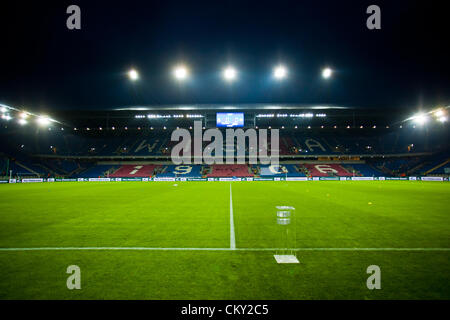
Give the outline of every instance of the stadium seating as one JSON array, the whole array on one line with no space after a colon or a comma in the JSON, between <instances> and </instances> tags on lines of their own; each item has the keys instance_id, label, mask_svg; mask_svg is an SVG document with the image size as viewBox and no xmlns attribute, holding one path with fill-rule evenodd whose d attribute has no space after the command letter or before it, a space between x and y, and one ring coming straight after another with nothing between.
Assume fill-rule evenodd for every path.
<instances>
[{"instance_id":1,"label":"stadium seating","mask_svg":"<svg viewBox=\"0 0 450 320\"><path fill-rule=\"evenodd\" d=\"M253 174L249 173L249 167L246 165L213 165L212 168L212 172L207 175L209 177L253 177Z\"/></svg>"},{"instance_id":2,"label":"stadium seating","mask_svg":"<svg viewBox=\"0 0 450 320\"><path fill-rule=\"evenodd\" d=\"M89 178L106 177L109 175L107 174L116 171L113 169L118 167L117 166L111 165L96 165L94 166L89 168L81 173L76 175L76 177L81 178Z\"/></svg>"},{"instance_id":3,"label":"stadium seating","mask_svg":"<svg viewBox=\"0 0 450 320\"><path fill-rule=\"evenodd\" d=\"M163 167L160 174L159 172L156 177L179 177L186 178L201 177L201 166L199 165L169 165Z\"/></svg>"},{"instance_id":4,"label":"stadium seating","mask_svg":"<svg viewBox=\"0 0 450 320\"><path fill-rule=\"evenodd\" d=\"M282 165L273 165L272 166L266 165L265 166L261 165L260 168L260 176L263 177L298 177L305 176L305 174L301 172L299 172L297 167L294 165L290 164Z\"/></svg>"},{"instance_id":5,"label":"stadium seating","mask_svg":"<svg viewBox=\"0 0 450 320\"><path fill-rule=\"evenodd\" d=\"M193 166L178 169L173 165L161 165L156 171L157 165L146 165L136 171L135 165L116 167L97 167L93 165L94 161L116 160L119 156L120 161L140 157L150 157L146 161L161 157L158 161L170 161L171 150L177 143L170 141L170 130L148 130L138 131L114 130L93 132L85 130L37 130L27 127L17 129L0 126L0 135L4 157L10 159L10 167L14 175L36 177L75 177L102 176L108 171L111 177L122 177L147 176L169 177L232 176L250 176L254 175L275 177L308 175L317 176L390 176L436 174L447 174L449 165L447 161L450 157L446 148L447 142L439 131L437 134L424 134L423 130L407 129L392 131L369 130L356 134L344 129L333 131L310 130L296 131L280 130L280 154L287 161L293 161L294 156L317 157L325 156L338 159L343 156L354 155L367 156L362 159L367 163L345 164L333 164L328 167L316 167L317 165L284 165L283 169L260 165L250 167L210 167ZM203 142L203 148L209 143Z\"/></svg>"},{"instance_id":6,"label":"stadium seating","mask_svg":"<svg viewBox=\"0 0 450 320\"><path fill-rule=\"evenodd\" d=\"M337 164L329 164L322 163L318 164L302 164L302 166L306 168L309 173L310 176L318 177L339 176L352 176L353 174L344 169L341 165Z\"/></svg>"},{"instance_id":7,"label":"stadium seating","mask_svg":"<svg viewBox=\"0 0 450 320\"><path fill-rule=\"evenodd\" d=\"M155 165L122 165L120 168L113 173L108 176L111 177L150 177L154 175L154 170L159 166Z\"/></svg>"},{"instance_id":8,"label":"stadium seating","mask_svg":"<svg viewBox=\"0 0 450 320\"><path fill-rule=\"evenodd\" d=\"M356 176L375 177L384 176L383 172L375 169L375 168L367 164L357 163L358 164L351 163L353 164L346 165L342 165L346 171L347 171L353 174L353 172L354 172Z\"/></svg>"},{"instance_id":9,"label":"stadium seating","mask_svg":"<svg viewBox=\"0 0 450 320\"><path fill-rule=\"evenodd\" d=\"M139 156L170 155L171 151L176 142L170 141L170 130L157 131L146 130L140 131L104 131L100 132L59 130L41 130L37 132L28 129L16 130L0 128L0 135L5 144L1 147L5 153L11 154L18 153L31 155L74 156ZM444 150L446 146L446 140L439 134L424 135L420 130L400 130L388 132L380 132L372 131L356 134L343 129L333 132L324 132L315 130L307 131L280 131L280 140L279 147L281 155L334 155L357 154L365 155L384 154L403 154ZM208 143L204 142L203 147Z\"/></svg>"}]
</instances>

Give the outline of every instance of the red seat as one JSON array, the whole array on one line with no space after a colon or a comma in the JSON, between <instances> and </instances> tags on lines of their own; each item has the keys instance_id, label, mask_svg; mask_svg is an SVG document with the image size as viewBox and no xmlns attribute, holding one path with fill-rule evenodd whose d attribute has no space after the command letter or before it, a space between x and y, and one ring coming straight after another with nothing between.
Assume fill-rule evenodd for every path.
<instances>
[{"instance_id":1,"label":"red seat","mask_svg":"<svg viewBox=\"0 0 450 320\"><path fill-rule=\"evenodd\" d=\"M307 168L311 176L320 177L326 177L331 175L338 176L352 176L352 173L351 173L346 170L341 166L338 164L325 164L319 163L321 164L303 164L303 166Z\"/></svg>"},{"instance_id":2,"label":"red seat","mask_svg":"<svg viewBox=\"0 0 450 320\"><path fill-rule=\"evenodd\" d=\"M148 177L153 176L153 172L157 165L122 165L117 171L110 175L110 177Z\"/></svg>"},{"instance_id":3,"label":"red seat","mask_svg":"<svg viewBox=\"0 0 450 320\"><path fill-rule=\"evenodd\" d=\"M208 174L208 177L252 177L253 175L249 173L247 165L213 165L212 168L212 173Z\"/></svg>"}]
</instances>

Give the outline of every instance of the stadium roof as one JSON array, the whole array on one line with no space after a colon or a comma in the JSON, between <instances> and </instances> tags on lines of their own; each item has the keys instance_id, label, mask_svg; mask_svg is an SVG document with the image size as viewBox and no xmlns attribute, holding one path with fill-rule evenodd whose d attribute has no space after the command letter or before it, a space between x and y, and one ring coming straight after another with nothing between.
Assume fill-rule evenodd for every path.
<instances>
[{"instance_id":1,"label":"stadium roof","mask_svg":"<svg viewBox=\"0 0 450 320\"><path fill-rule=\"evenodd\" d=\"M334 110L358 109L359 108L346 106L324 105L293 104L269 104L256 103L252 104L183 104L161 105L135 106L123 107L112 109L115 111L149 111L156 110L179 111L202 110Z\"/></svg>"}]
</instances>

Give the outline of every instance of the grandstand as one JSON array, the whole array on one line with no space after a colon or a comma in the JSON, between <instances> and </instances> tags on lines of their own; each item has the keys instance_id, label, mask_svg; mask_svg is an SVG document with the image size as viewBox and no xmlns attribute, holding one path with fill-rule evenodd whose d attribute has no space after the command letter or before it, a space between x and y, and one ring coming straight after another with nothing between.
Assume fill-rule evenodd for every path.
<instances>
[{"instance_id":1,"label":"grandstand","mask_svg":"<svg viewBox=\"0 0 450 320\"><path fill-rule=\"evenodd\" d=\"M425 128L403 121L407 116L399 110L388 115L370 109L326 106L282 105L273 110L273 106L256 104L236 106L232 109L244 112L244 129L280 129L279 151L281 167L277 168L261 165L218 165L187 164L181 171L171 163L171 151L177 142L171 141L171 132L177 128L192 130L194 120L201 121L204 131L215 127L215 113L229 110L227 106L216 105L172 106L153 106L146 108L122 108L118 110L83 111L54 114L59 122L41 128L26 127L10 122L1 124L0 135L3 141L1 151L3 177L72 178L89 178L108 177L112 178L151 177L165 178L176 177L317 177L350 177L354 176L389 177L441 175L445 177L449 175L448 127L443 125L432 128Z\"/></svg>"}]
</instances>

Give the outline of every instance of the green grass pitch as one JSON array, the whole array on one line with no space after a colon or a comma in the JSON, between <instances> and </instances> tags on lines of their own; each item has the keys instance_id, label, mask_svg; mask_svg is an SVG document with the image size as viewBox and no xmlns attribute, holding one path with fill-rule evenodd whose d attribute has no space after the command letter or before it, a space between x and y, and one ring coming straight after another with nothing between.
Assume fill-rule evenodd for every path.
<instances>
[{"instance_id":1,"label":"green grass pitch","mask_svg":"<svg viewBox=\"0 0 450 320\"><path fill-rule=\"evenodd\" d=\"M236 250L230 250L230 182L177 182L178 186L171 182L88 182L0 185L0 299L450 299L450 184L443 182L373 181L310 181L306 182L232 182L232 191ZM279 204L296 207L295 222L296 248L314 248L296 252L301 264L277 264L273 256L275 252L254 249L280 247L280 227L276 223L276 208ZM196 250L53 250L11 251L6 248L49 248L75 247L226 248L222 251ZM378 265L381 269L381 290L369 290L366 286L368 265ZM68 290L66 268L70 265L78 265L81 270L81 290ZM444 248L443 250L393 251L329 250L329 248Z\"/></svg>"}]
</instances>

